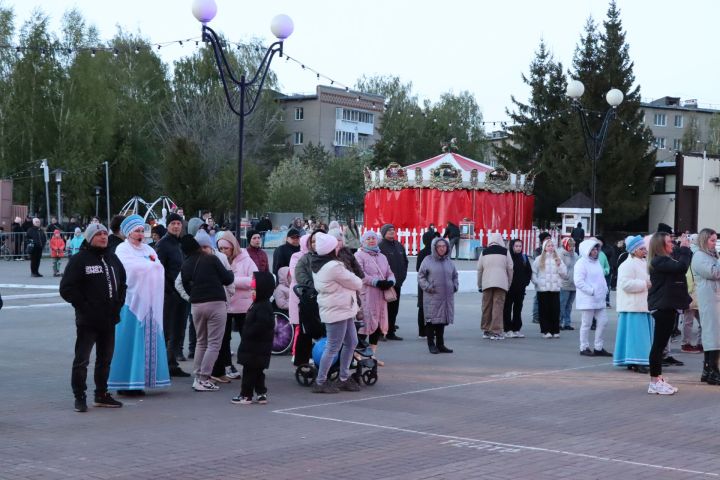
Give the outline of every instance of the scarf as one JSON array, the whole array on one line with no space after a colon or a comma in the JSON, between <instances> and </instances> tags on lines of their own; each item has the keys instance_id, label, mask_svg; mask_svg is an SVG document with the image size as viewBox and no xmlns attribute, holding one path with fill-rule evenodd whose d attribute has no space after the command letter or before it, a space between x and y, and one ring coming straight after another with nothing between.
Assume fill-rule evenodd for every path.
<instances>
[{"instance_id":1,"label":"scarf","mask_svg":"<svg viewBox=\"0 0 720 480\"><path fill-rule=\"evenodd\" d=\"M127 280L127 289L125 305L141 324L148 321L154 322L159 332L163 330L163 305L165 282L164 268L160 262L155 251L147 245L142 244L138 247L133 246L128 239L117 247L115 253L125 268Z\"/></svg>"}]
</instances>

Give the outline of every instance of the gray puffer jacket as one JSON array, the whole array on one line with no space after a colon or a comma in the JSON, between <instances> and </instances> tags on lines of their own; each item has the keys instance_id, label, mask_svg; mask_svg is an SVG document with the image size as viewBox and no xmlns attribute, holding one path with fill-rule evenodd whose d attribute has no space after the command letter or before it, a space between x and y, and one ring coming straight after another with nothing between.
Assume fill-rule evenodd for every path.
<instances>
[{"instance_id":1,"label":"gray puffer jacket","mask_svg":"<svg viewBox=\"0 0 720 480\"><path fill-rule=\"evenodd\" d=\"M423 308L426 323L447 325L453 323L454 317L454 295L457 291L459 286L458 279L458 273L453 262L449 257L449 244L445 238L435 238L431 245L431 254L423 260L418 273L418 284L423 293ZM448 247L446 254L441 257L436 251L436 247L439 242L444 242Z\"/></svg>"}]
</instances>

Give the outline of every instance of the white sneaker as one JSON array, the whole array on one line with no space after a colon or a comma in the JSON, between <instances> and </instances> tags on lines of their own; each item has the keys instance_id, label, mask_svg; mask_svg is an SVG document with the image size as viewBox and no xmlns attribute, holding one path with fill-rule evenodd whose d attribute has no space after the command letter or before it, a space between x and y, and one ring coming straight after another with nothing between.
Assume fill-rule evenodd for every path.
<instances>
[{"instance_id":1,"label":"white sneaker","mask_svg":"<svg viewBox=\"0 0 720 480\"><path fill-rule=\"evenodd\" d=\"M543 335L543 338L548 339L552 338L554 336L550 333L547 333Z\"/></svg>"},{"instance_id":2,"label":"white sneaker","mask_svg":"<svg viewBox=\"0 0 720 480\"><path fill-rule=\"evenodd\" d=\"M503 340L505 339L504 335L500 334L491 333L489 337L490 340Z\"/></svg>"},{"instance_id":3,"label":"white sneaker","mask_svg":"<svg viewBox=\"0 0 720 480\"><path fill-rule=\"evenodd\" d=\"M672 395L677 391L668 384L664 383L661 379L656 382L654 383L649 383L648 390L648 394Z\"/></svg>"},{"instance_id":4,"label":"white sneaker","mask_svg":"<svg viewBox=\"0 0 720 480\"><path fill-rule=\"evenodd\" d=\"M516 336L514 332L510 331L504 333L505 338L515 338Z\"/></svg>"},{"instance_id":5,"label":"white sneaker","mask_svg":"<svg viewBox=\"0 0 720 480\"><path fill-rule=\"evenodd\" d=\"M241 375L239 371L233 366L227 366L225 370L225 376L229 377L231 379L237 379L241 377Z\"/></svg>"},{"instance_id":6,"label":"white sneaker","mask_svg":"<svg viewBox=\"0 0 720 480\"><path fill-rule=\"evenodd\" d=\"M516 332L513 332L515 338L525 338L525 335L518 331L514 331Z\"/></svg>"},{"instance_id":7,"label":"white sneaker","mask_svg":"<svg viewBox=\"0 0 720 480\"><path fill-rule=\"evenodd\" d=\"M209 380L196 380L193 384L193 389L198 392L203 391L217 391L221 388Z\"/></svg>"},{"instance_id":8,"label":"white sneaker","mask_svg":"<svg viewBox=\"0 0 720 480\"><path fill-rule=\"evenodd\" d=\"M663 377L660 377L659 380L660 381L664 384L669 387L675 392L676 392L679 390L678 388L671 385L665 381Z\"/></svg>"},{"instance_id":9,"label":"white sneaker","mask_svg":"<svg viewBox=\"0 0 720 480\"><path fill-rule=\"evenodd\" d=\"M488 331L483 331L482 339L490 339L491 337L491 333L487 332Z\"/></svg>"},{"instance_id":10,"label":"white sneaker","mask_svg":"<svg viewBox=\"0 0 720 480\"><path fill-rule=\"evenodd\" d=\"M560 338L560 334L554 334L553 333L552 338Z\"/></svg>"}]
</instances>

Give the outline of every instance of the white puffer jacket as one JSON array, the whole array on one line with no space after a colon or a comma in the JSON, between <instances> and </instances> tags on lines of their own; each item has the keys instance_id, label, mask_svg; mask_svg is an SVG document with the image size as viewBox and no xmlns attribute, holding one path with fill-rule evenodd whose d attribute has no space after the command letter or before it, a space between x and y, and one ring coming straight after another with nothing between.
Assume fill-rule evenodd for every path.
<instances>
[{"instance_id":1,"label":"white puffer jacket","mask_svg":"<svg viewBox=\"0 0 720 480\"><path fill-rule=\"evenodd\" d=\"M591 259L589 256L590 251L599 243L596 239L592 238L582 242L579 247L580 258L575 265L574 274L574 280L576 288L576 309L581 310L593 310L605 308L605 299L608 289L604 274L603 268L598 259Z\"/></svg>"},{"instance_id":2,"label":"white puffer jacket","mask_svg":"<svg viewBox=\"0 0 720 480\"><path fill-rule=\"evenodd\" d=\"M559 292L561 288L564 279L567 275L567 268L561 260L558 266L553 256L547 256L544 267L540 269L540 262L541 256L537 256L533 262L532 267L532 281L535 286L537 292Z\"/></svg>"},{"instance_id":3,"label":"white puffer jacket","mask_svg":"<svg viewBox=\"0 0 720 480\"><path fill-rule=\"evenodd\" d=\"M648 292L650 281L646 260L631 256L621 264L618 270L617 289L617 301L616 308L617 312L648 312Z\"/></svg>"},{"instance_id":4,"label":"white puffer jacket","mask_svg":"<svg viewBox=\"0 0 720 480\"><path fill-rule=\"evenodd\" d=\"M318 293L317 299L321 321L326 324L355 318L358 311L356 292L362 289L363 285L362 280L346 268L341 262L334 260L323 265L317 273L313 273L314 288Z\"/></svg>"}]
</instances>

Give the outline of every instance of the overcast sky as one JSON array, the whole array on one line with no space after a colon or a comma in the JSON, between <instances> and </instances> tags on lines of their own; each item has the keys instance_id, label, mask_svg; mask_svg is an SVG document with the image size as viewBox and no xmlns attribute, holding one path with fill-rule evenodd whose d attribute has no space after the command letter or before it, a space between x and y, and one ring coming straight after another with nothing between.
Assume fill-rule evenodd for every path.
<instances>
[{"instance_id":1,"label":"overcast sky","mask_svg":"<svg viewBox=\"0 0 720 480\"><path fill-rule=\"evenodd\" d=\"M235 42L258 36L272 42L269 24L274 14L285 13L295 21L295 31L285 44L286 53L339 82L352 86L360 75L398 75L404 82L413 82L415 92L421 97L436 101L442 92L468 90L474 94L486 121L507 120L504 110L513 94L524 100L529 94L520 77L528 68L540 41L543 37L556 58L568 66L587 18L591 15L600 23L604 18L609 3L604 0L528 0L477 1L469 0L368 0L351 2L343 0L217 0L218 14L210 25ZM668 95L697 99L702 106L720 107L720 65L717 47L717 22L720 17L720 0L617 0L635 68L636 81L641 85L643 101ZM118 25L133 32L139 31L154 43L199 36L200 26L191 13L191 0L0 0L0 4L14 8L18 24L28 18L32 10L39 7L50 15L57 29L64 11L73 7L80 9L88 22L97 26L105 40L112 37ZM317 77L292 63L275 59L273 65L285 93L313 93ZM187 45L162 48L160 54L169 63L193 49Z\"/></svg>"}]
</instances>

